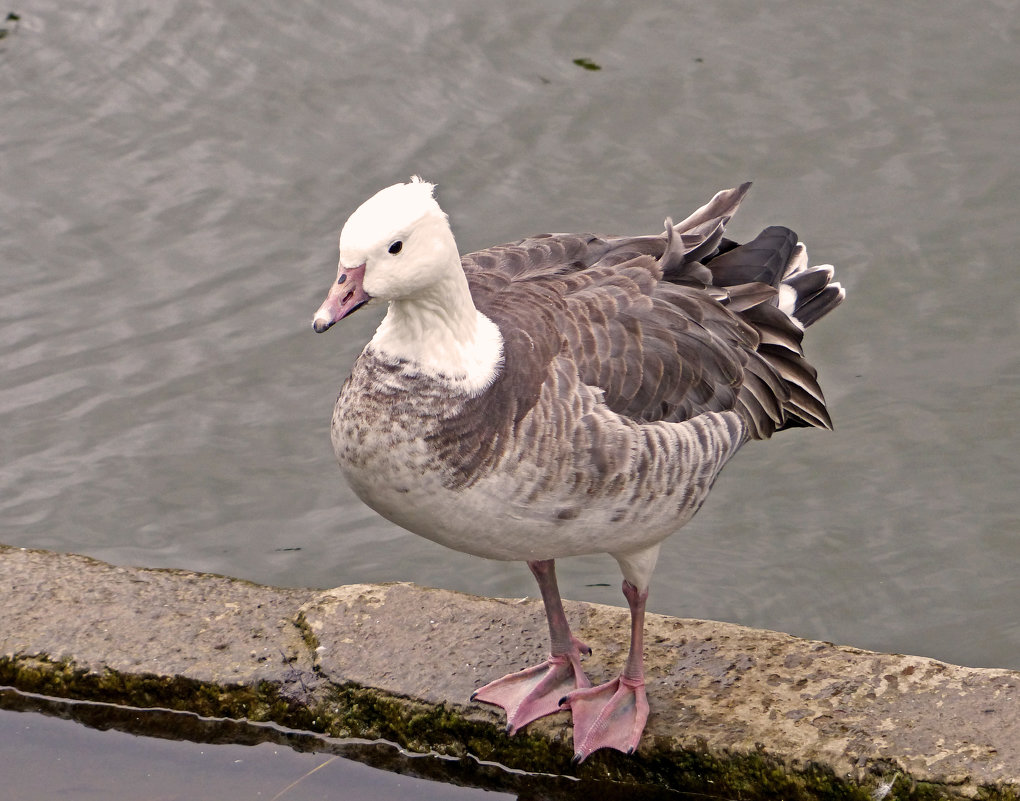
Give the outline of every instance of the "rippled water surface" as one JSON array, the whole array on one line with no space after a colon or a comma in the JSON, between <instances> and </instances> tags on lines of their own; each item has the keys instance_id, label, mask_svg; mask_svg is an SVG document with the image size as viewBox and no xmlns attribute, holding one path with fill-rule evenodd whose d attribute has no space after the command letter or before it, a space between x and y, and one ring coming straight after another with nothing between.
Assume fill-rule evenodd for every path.
<instances>
[{"instance_id":1,"label":"rippled water surface","mask_svg":"<svg viewBox=\"0 0 1020 801\"><path fill-rule=\"evenodd\" d=\"M4 793L10 799L46 798L79 801L110 801L114 799L271 799L278 801L401 801L410 797L418 801L510 801L515 795L457 786L384 771L353 760L264 742L256 745L195 743L179 740L139 736L103 727L87 727L48 716L0 710L0 735L3 739Z\"/></svg>"},{"instance_id":2,"label":"rippled water surface","mask_svg":"<svg viewBox=\"0 0 1020 801\"><path fill-rule=\"evenodd\" d=\"M406 534L362 507L342 484L329 445L328 423L337 388L383 312L371 308L318 337L308 323L335 273L336 232L348 214L373 191L418 172L434 181L464 251L548 230L655 232L666 214L684 216L718 189L751 178L757 183L729 231L742 239L775 222L797 229L816 261L836 263L850 299L806 337L833 411L836 432L796 431L748 447L728 468L700 516L664 546L649 602L655 612L727 620L875 649L922 654L969 665L1020 667L1020 517L1017 513L1020 285L1018 258L1020 79L1017 1L912 0L870 7L802 2L475 3L468 0L313 2L38 2L23 3L0 45L0 543L88 554L115 563L212 571L275 584L316 586L405 579L487 595L534 595L527 568L466 557ZM562 562L560 586L567 597L621 604L617 566L606 556Z\"/></svg>"}]
</instances>

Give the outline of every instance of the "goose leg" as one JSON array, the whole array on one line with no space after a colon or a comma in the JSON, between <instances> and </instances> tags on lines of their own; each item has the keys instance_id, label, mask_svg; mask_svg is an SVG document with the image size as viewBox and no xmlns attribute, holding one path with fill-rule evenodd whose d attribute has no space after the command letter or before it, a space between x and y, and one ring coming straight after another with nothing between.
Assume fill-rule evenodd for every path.
<instances>
[{"instance_id":1,"label":"goose leg","mask_svg":"<svg viewBox=\"0 0 1020 801\"><path fill-rule=\"evenodd\" d=\"M574 732L575 763L581 762L595 750L607 747L630 753L636 749L648 717L648 707L645 689L643 662L643 629L647 590L641 592L625 578L623 585L623 592L629 604L631 615L631 640L629 654L623 673L614 680L596 687L578 689L568 694L563 700L563 707L571 709Z\"/></svg>"},{"instance_id":2,"label":"goose leg","mask_svg":"<svg viewBox=\"0 0 1020 801\"><path fill-rule=\"evenodd\" d=\"M502 707L507 712L507 729L511 735L528 723L560 710L560 700L570 691L591 686L580 664L580 654L591 654L591 649L573 636L569 628L557 586L553 559L527 562L539 585L544 603L550 631L551 655L545 662L498 679L476 690L471 699Z\"/></svg>"}]
</instances>

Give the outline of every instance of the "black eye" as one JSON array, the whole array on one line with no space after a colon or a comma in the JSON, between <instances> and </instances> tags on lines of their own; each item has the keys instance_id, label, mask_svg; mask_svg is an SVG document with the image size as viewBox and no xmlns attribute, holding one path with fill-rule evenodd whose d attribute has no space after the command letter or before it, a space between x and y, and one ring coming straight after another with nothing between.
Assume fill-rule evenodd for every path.
<instances>
[{"instance_id":1,"label":"black eye","mask_svg":"<svg viewBox=\"0 0 1020 801\"><path fill-rule=\"evenodd\" d=\"M402 241L399 240L395 241L389 246L388 251L391 254L397 254L401 252L402 248Z\"/></svg>"}]
</instances>

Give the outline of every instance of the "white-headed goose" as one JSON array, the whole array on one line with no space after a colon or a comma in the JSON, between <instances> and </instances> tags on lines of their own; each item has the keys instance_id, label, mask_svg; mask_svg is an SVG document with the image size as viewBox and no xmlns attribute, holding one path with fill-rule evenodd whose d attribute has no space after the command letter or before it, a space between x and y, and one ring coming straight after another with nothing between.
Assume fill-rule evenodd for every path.
<instances>
[{"instance_id":1,"label":"white-headed goose","mask_svg":"<svg viewBox=\"0 0 1020 801\"><path fill-rule=\"evenodd\" d=\"M829 266L809 266L805 249L787 227L769 227L743 246L722 236L749 185L721 192L685 220L651 236L541 235L460 257L446 217L434 199L432 185L417 178L379 191L353 213L341 231L339 275L313 320L315 331L324 331L371 299L388 303L388 312L340 391L332 422L332 442L343 474L359 497L380 514L417 535L483 558L527 561L538 582L549 619L551 654L546 662L494 681L475 692L474 699L505 708L510 732L562 707L572 710L576 760L603 746L630 752L637 747L648 713L642 662L642 626L649 583L661 542L694 516L723 466L744 443L792 426L831 427L822 392L800 346L805 329L840 303L845 295ZM601 551L617 558L632 619L630 654L621 677L592 688L579 661L590 650L570 632L556 584L553 559Z\"/></svg>"}]
</instances>

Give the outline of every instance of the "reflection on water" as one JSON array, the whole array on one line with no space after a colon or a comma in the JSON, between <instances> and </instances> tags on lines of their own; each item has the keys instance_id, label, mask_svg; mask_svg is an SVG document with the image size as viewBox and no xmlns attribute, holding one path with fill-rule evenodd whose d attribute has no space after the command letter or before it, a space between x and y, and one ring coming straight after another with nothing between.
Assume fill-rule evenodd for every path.
<instances>
[{"instance_id":1,"label":"reflection on water","mask_svg":"<svg viewBox=\"0 0 1020 801\"><path fill-rule=\"evenodd\" d=\"M467 1L268 4L264 2L62 3L34 0L18 8L18 27L0 42L2 316L0 320L0 542L90 554L113 562L207 570L270 583L313 586L399 579L490 595L534 594L528 570L454 554L398 530L361 506L341 483L327 438L336 390L382 312L368 309L322 337L308 323L334 271L336 232L348 213L375 190L417 172L435 181L464 250L547 230L656 231L665 215L684 215L720 187L757 181L731 229L742 238L773 222L798 229L816 260L837 264L849 301L811 332L807 345L832 406L836 433L796 431L746 449L728 468L699 518L664 546L649 604L658 612L733 621L882 650L919 653L966 664L1020 667L1020 530L1015 485L1020 459L1014 420L1020 364L1015 246L1018 186L1017 3L902 2L868 10L790 1L752 8L735 0L680 6L668 2L481 5ZM606 557L560 564L560 586L568 597L620 604L616 566Z\"/></svg>"},{"instance_id":2,"label":"reflection on water","mask_svg":"<svg viewBox=\"0 0 1020 801\"><path fill-rule=\"evenodd\" d=\"M406 753L390 743L335 739L246 721L204 718L188 713L59 700L0 687L0 731L5 741L5 786L12 797L73 797L78 801L137 795L142 788L147 797L242 799L260 797L298 801L305 799L417 799L527 799L531 801L579 801L595 798L606 801L669 801L691 795L649 786L623 785L565 776L528 774L468 757L462 759ZM63 769L40 772L36 763L40 751L65 764ZM56 718L75 722L85 727L61 725Z\"/></svg>"},{"instance_id":3,"label":"reflection on water","mask_svg":"<svg viewBox=\"0 0 1020 801\"><path fill-rule=\"evenodd\" d=\"M456 763L432 757L410 757L389 744L329 740L264 724L204 718L167 710L145 710L108 705L67 702L0 689L0 729L5 741L5 787L11 798L37 797L74 798L81 801L126 797L207 798L234 799L262 797L301 801L305 799L429 799L514 798L510 792L484 792L483 787L498 788L499 769L477 766L477 779L465 782ZM46 754L55 768L39 771L38 754ZM57 718L85 725L71 727ZM491 773L494 779L486 785L485 773Z\"/></svg>"}]
</instances>

